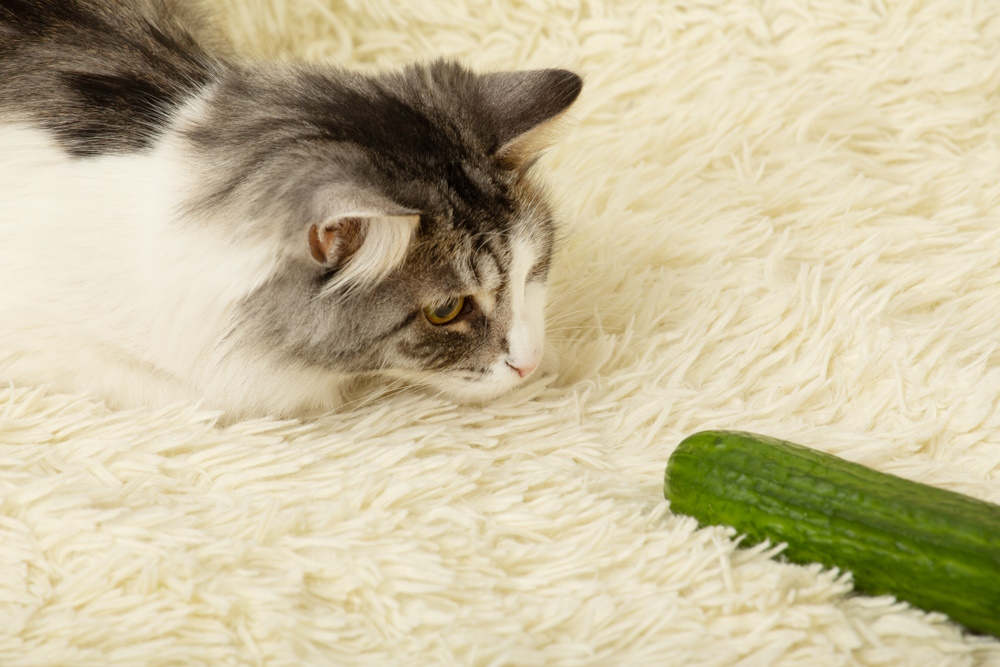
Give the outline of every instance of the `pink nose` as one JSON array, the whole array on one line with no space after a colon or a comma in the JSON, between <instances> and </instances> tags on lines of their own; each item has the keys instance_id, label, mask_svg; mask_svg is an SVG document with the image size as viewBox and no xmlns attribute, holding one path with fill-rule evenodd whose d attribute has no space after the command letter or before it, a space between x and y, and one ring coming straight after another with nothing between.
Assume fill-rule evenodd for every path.
<instances>
[{"instance_id":1,"label":"pink nose","mask_svg":"<svg viewBox=\"0 0 1000 667\"><path fill-rule=\"evenodd\" d=\"M507 365L513 370L518 373L521 378L523 378L530 374L538 366L537 362L529 365L524 366L520 367L507 362Z\"/></svg>"}]
</instances>

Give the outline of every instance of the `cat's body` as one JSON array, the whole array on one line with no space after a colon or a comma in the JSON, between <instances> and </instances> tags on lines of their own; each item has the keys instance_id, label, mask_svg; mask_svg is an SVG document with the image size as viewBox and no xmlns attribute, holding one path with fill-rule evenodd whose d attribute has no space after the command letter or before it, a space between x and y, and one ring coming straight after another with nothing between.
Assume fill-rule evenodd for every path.
<instances>
[{"instance_id":1,"label":"cat's body","mask_svg":"<svg viewBox=\"0 0 1000 667\"><path fill-rule=\"evenodd\" d=\"M579 77L560 70L476 75L454 64L442 62L372 77L316 66L244 63L209 54L168 11L151 3L110 0L0 0L0 378L102 396L115 406L157 405L189 399L239 415L292 415L336 406L344 380L370 373L430 385L460 398L484 399L512 388L538 364L542 349L544 288L555 233L551 213L526 173L538 149L537 137L580 93Z\"/></svg>"}]
</instances>

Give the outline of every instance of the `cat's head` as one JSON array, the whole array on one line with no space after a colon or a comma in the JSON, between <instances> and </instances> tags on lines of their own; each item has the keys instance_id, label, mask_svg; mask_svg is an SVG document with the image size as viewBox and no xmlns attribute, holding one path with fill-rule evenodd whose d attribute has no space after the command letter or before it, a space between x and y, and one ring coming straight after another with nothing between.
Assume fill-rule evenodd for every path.
<instances>
[{"instance_id":1,"label":"cat's head","mask_svg":"<svg viewBox=\"0 0 1000 667\"><path fill-rule=\"evenodd\" d=\"M562 69L476 74L454 63L438 62L391 74L370 77L311 68L294 70L294 86L264 85L241 91L250 82L233 81L217 90L205 122L190 138L227 165L221 176L208 176L202 209L239 202L253 234L280 234L284 257L275 273L240 304L245 339L289 362L349 374L378 373L430 386L460 400L484 400L515 387L539 365L543 351L545 288L556 232L551 209L529 172L557 120L577 97L583 84L578 76Z\"/></svg>"}]
</instances>

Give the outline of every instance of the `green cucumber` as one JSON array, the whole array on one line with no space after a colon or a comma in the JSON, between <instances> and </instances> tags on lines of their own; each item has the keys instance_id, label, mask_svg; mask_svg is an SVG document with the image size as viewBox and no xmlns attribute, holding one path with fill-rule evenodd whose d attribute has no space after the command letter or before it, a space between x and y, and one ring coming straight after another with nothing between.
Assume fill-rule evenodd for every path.
<instances>
[{"instance_id":1,"label":"green cucumber","mask_svg":"<svg viewBox=\"0 0 1000 667\"><path fill-rule=\"evenodd\" d=\"M788 543L784 554L792 563L815 563L852 571L856 591L873 595L890 594L926 610L943 612L970 629L1000 637L1000 506L884 473L788 442L754 434L722 431L704 431L685 438L670 457L665 474L664 492L674 513L690 515L703 525L728 525L745 534L747 546L766 540Z\"/></svg>"}]
</instances>

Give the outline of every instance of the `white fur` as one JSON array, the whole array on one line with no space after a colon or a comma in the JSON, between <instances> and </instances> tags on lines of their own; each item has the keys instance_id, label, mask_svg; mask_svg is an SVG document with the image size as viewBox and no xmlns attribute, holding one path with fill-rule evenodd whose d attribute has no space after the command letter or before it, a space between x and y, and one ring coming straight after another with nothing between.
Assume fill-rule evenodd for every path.
<instances>
[{"instance_id":1,"label":"white fur","mask_svg":"<svg viewBox=\"0 0 1000 667\"><path fill-rule=\"evenodd\" d=\"M266 359L237 352L228 338L234 304L268 277L279 254L278 238L245 238L224 233L225 226L179 223L174 214L192 185L176 139L167 138L151 153L73 161L44 134L22 125L0 125L0 246L4 250L0 271L0 378L102 396L113 406L158 405L181 400L198 400L236 414L266 410L280 414L308 407L325 407L338 401L337 378L277 366ZM185 113L197 113L196 104Z\"/></svg>"},{"instance_id":2,"label":"white fur","mask_svg":"<svg viewBox=\"0 0 1000 667\"><path fill-rule=\"evenodd\" d=\"M509 335L510 347L510 355L506 362L510 366L530 371L537 367L541 360L543 349L544 325L545 285L538 282L527 282L528 275L538 258L538 252L525 241L517 238L512 245L513 258L510 275L513 321Z\"/></svg>"}]
</instances>

